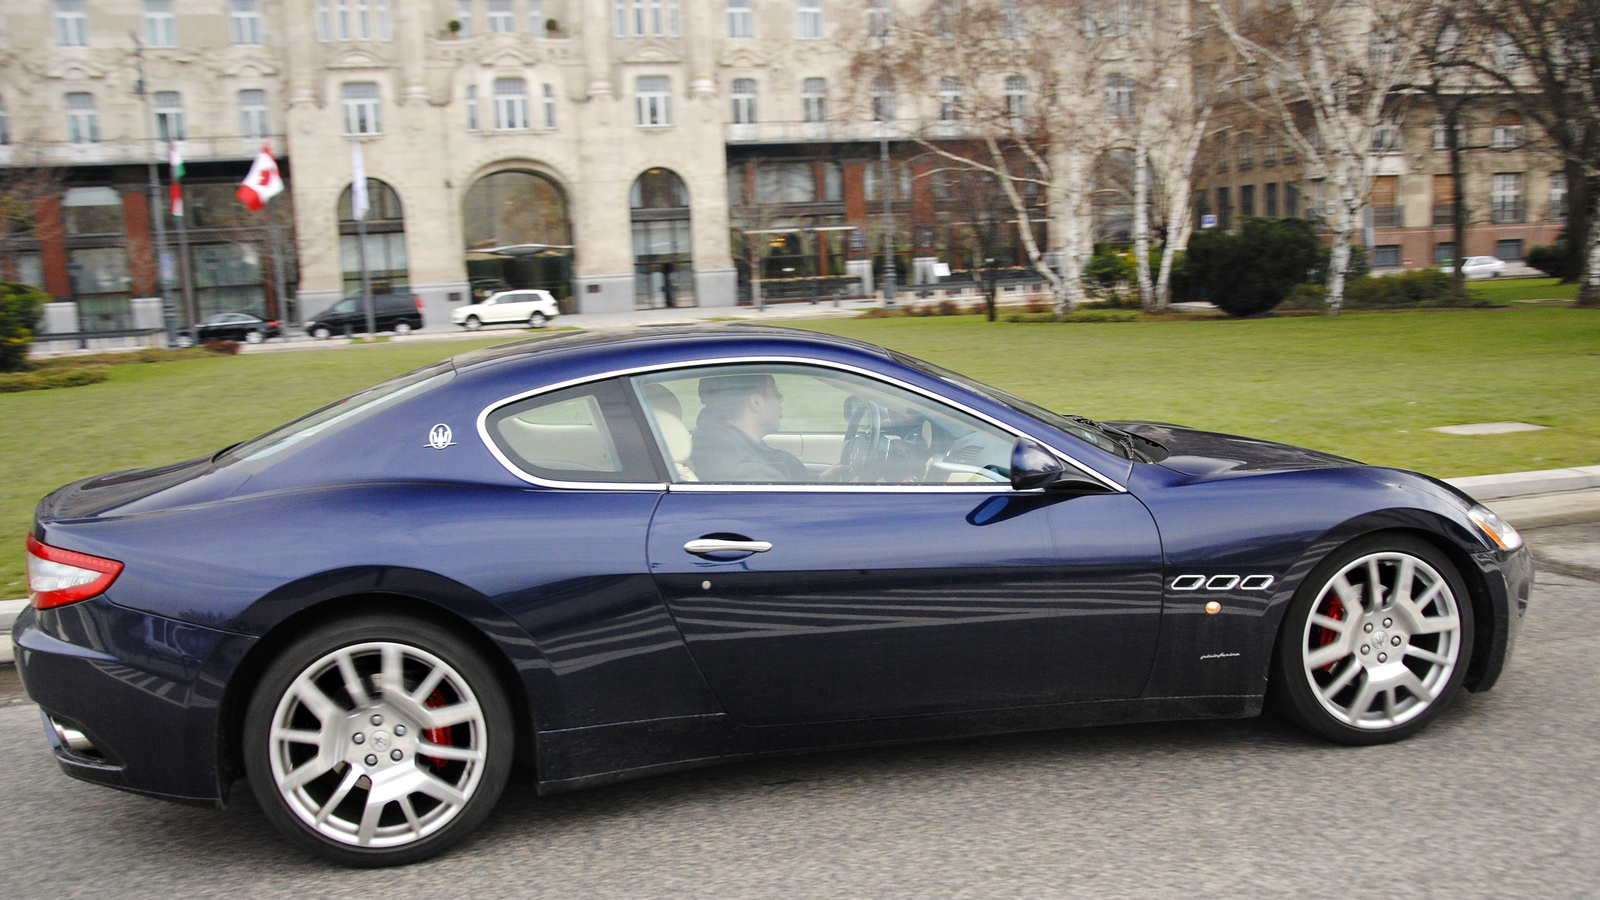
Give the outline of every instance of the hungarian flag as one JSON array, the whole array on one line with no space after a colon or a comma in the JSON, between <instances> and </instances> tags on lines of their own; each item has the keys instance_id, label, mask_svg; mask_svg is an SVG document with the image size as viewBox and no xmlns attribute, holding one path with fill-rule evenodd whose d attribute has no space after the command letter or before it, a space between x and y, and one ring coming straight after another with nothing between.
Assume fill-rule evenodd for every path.
<instances>
[{"instance_id":1,"label":"hungarian flag","mask_svg":"<svg viewBox=\"0 0 1600 900\"><path fill-rule=\"evenodd\" d=\"M268 201L284 189L278 165L268 146L264 145L261 151L256 157L248 174L236 192L236 198L252 211L260 211Z\"/></svg>"},{"instance_id":2,"label":"hungarian flag","mask_svg":"<svg viewBox=\"0 0 1600 900\"><path fill-rule=\"evenodd\" d=\"M184 214L183 196L180 181L184 174L184 163L178 142L169 142L169 160L171 172L170 199L171 216L175 218L182 218Z\"/></svg>"}]
</instances>

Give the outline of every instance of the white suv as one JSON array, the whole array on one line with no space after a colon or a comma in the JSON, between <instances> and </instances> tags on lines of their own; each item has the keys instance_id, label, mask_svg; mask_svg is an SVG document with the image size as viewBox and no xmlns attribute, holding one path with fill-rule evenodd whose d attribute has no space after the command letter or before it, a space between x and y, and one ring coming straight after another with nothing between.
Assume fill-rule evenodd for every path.
<instances>
[{"instance_id":1,"label":"white suv","mask_svg":"<svg viewBox=\"0 0 1600 900\"><path fill-rule=\"evenodd\" d=\"M451 322L472 331L489 324L524 323L531 327L542 328L559 315L558 303L547 290L529 290L502 291L491 295L481 302L455 310L451 314Z\"/></svg>"}]
</instances>

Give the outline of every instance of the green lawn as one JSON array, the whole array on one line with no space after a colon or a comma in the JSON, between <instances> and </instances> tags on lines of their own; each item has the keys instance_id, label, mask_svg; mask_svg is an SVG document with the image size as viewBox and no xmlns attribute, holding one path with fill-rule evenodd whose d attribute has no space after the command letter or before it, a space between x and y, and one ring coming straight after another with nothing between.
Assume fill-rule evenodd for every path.
<instances>
[{"instance_id":1,"label":"green lawn","mask_svg":"<svg viewBox=\"0 0 1600 900\"><path fill-rule=\"evenodd\" d=\"M973 375L1058 410L1096 417L1164 420L1303 444L1377 463L1404 466L1443 476L1600 464L1600 311L1521 305L1501 310L1370 313L1244 320L1170 318L1114 324L990 324L978 316L811 320L804 327L881 343ZM73 388L0 395L0 421L10 422L10 437L0 449L0 549L0 585L0 600L24 594L21 543L37 500L55 486L96 473L176 461L217 450L368 385L439 358L521 336L466 343L397 343L117 366L106 383ZM1428 426L1512 419L1550 426L1545 432L1457 438L1422 430Z\"/></svg>"},{"instance_id":2,"label":"green lawn","mask_svg":"<svg viewBox=\"0 0 1600 900\"><path fill-rule=\"evenodd\" d=\"M1466 282L1469 292L1479 298L1498 304L1547 300L1574 301L1577 297L1577 283L1563 284L1556 278L1521 278L1517 279L1486 279Z\"/></svg>"}]
</instances>

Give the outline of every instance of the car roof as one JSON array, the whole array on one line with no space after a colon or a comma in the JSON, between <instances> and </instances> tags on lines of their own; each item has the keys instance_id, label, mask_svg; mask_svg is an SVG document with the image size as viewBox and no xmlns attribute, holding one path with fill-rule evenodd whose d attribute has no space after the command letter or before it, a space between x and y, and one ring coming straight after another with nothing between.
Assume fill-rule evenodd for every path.
<instances>
[{"instance_id":1,"label":"car roof","mask_svg":"<svg viewBox=\"0 0 1600 900\"><path fill-rule=\"evenodd\" d=\"M457 372L465 372L509 363L554 361L558 357L607 357L615 354L668 349L738 345L740 354L758 355L763 352L844 351L848 353L864 353L883 359L889 359L888 351L875 345L847 338L796 329L757 325L676 325L648 327L625 331L569 332L537 337L462 354L453 358Z\"/></svg>"}]
</instances>

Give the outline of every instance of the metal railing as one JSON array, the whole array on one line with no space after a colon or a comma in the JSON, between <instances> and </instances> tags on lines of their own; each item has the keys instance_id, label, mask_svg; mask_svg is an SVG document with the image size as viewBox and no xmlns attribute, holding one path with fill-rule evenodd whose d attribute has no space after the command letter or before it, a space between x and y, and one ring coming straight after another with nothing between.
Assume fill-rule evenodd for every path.
<instances>
[{"instance_id":1,"label":"metal railing","mask_svg":"<svg viewBox=\"0 0 1600 900\"><path fill-rule=\"evenodd\" d=\"M1388 206L1384 207L1374 206L1372 210L1372 223L1374 228L1394 228L1403 227L1403 208L1396 206Z\"/></svg>"},{"instance_id":2,"label":"metal railing","mask_svg":"<svg viewBox=\"0 0 1600 900\"><path fill-rule=\"evenodd\" d=\"M169 154L166 142L156 138L116 138L94 142L43 141L0 146L0 165L61 166L142 163L155 159L166 162ZM180 143L184 159L189 162L213 160L250 160L259 152L264 142L269 142L280 154L286 145L284 134L272 134L265 137L247 137L236 135L197 137L188 138Z\"/></svg>"},{"instance_id":3,"label":"metal railing","mask_svg":"<svg viewBox=\"0 0 1600 900\"><path fill-rule=\"evenodd\" d=\"M1496 224L1505 224L1522 223L1526 221L1526 202L1519 200L1514 201L1495 201L1491 208L1491 223Z\"/></svg>"},{"instance_id":4,"label":"metal railing","mask_svg":"<svg viewBox=\"0 0 1600 900\"><path fill-rule=\"evenodd\" d=\"M1432 204L1432 226L1448 226L1454 223L1454 210L1455 206L1453 202Z\"/></svg>"}]
</instances>

